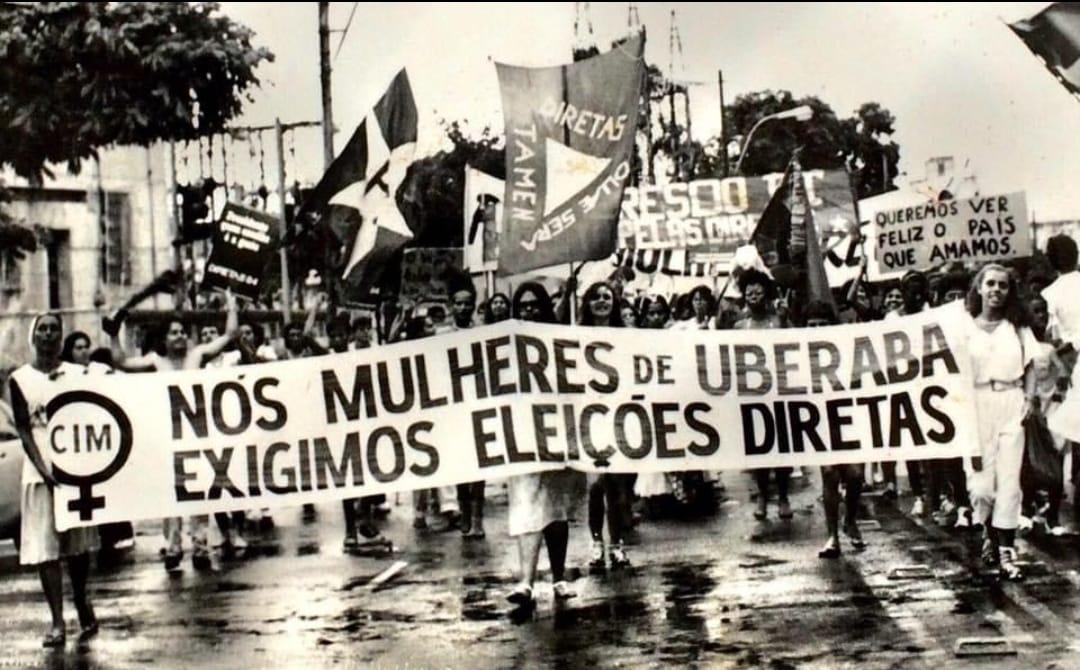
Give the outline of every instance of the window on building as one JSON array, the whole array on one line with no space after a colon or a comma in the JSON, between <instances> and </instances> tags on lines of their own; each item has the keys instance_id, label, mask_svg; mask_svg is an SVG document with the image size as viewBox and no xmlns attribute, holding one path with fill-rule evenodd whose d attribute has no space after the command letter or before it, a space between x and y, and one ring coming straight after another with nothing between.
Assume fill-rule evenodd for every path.
<instances>
[{"instance_id":1,"label":"window on building","mask_svg":"<svg viewBox=\"0 0 1080 670\"><path fill-rule=\"evenodd\" d=\"M100 275L107 284L125 286L131 285L131 207L129 198L126 193L107 192L102 199L104 203L104 212L100 219L102 228L101 235Z\"/></svg>"},{"instance_id":2,"label":"window on building","mask_svg":"<svg viewBox=\"0 0 1080 670\"><path fill-rule=\"evenodd\" d=\"M5 252L0 254L0 289L4 294L11 295L21 293L22 283L20 260L9 253Z\"/></svg>"}]
</instances>

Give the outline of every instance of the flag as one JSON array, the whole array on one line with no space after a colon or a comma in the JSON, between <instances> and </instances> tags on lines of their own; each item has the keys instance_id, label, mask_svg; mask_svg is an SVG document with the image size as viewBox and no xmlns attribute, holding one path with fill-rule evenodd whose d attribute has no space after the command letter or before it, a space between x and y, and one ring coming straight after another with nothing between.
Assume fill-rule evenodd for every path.
<instances>
[{"instance_id":1,"label":"flag","mask_svg":"<svg viewBox=\"0 0 1080 670\"><path fill-rule=\"evenodd\" d=\"M784 174L782 182L770 199L751 237L751 242L778 283L795 291L797 304L804 306L813 300L821 300L835 307L825 268L819 241L819 235L801 169L797 159L793 159Z\"/></svg>"},{"instance_id":2,"label":"flag","mask_svg":"<svg viewBox=\"0 0 1080 670\"><path fill-rule=\"evenodd\" d=\"M1008 25L1012 30L1043 63L1065 88L1075 95L1080 95L1080 6L1075 3L1059 2L1051 5L1029 19L1019 21Z\"/></svg>"},{"instance_id":3,"label":"flag","mask_svg":"<svg viewBox=\"0 0 1080 670\"><path fill-rule=\"evenodd\" d=\"M571 64L545 68L526 68L497 64L505 120L506 144L506 185L503 200L503 224L499 242L499 274L508 275L576 260L599 260L615 252L619 211L625 185L629 179L644 72L642 33L616 46L611 52Z\"/></svg>"},{"instance_id":4,"label":"flag","mask_svg":"<svg viewBox=\"0 0 1080 670\"><path fill-rule=\"evenodd\" d=\"M505 190L505 181L489 175L466 164L463 211L464 215L464 267L472 272L493 271L498 267L498 242L500 234L502 205L502 200Z\"/></svg>"},{"instance_id":5,"label":"flag","mask_svg":"<svg viewBox=\"0 0 1080 670\"><path fill-rule=\"evenodd\" d=\"M396 202L396 195L415 153L418 115L406 72L403 68L396 76L383 96L360 124L344 148L330 166L311 194L303 203L295 219L303 223L310 214L319 214L317 237L325 241L327 255L324 273L338 275L350 293L365 293L379 280L386 262L414 236Z\"/></svg>"}]
</instances>

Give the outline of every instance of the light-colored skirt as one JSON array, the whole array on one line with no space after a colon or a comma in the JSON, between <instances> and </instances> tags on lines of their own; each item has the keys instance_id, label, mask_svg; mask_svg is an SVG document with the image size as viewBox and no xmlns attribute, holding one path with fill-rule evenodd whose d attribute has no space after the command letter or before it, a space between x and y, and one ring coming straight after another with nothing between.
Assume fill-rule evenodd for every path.
<instances>
[{"instance_id":1,"label":"light-colored skirt","mask_svg":"<svg viewBox=\"0 0 1080 670\"><path fill-rule=\"evenodd\" d=\"M551 523L558 521L567 521L577 518L577 512L585 496L585 474L566 469L562 470L515 476L508 479L509 535L516 536L541 531Z\"/></svg>"},{"instance_id":2,"label":"light-colored skirt","mask_svg":"<svg viewBox=\"0 0 1080 670\"><path fill-rule=\"evenodd\" d=\"M71 529L62 533L56 532L54 517L52 492L46 483L26 483L22 486L20 563L24 565L34 565L97 550L99 546L98 532L96 527L86 527Z\"/></svg>"}]
</instances>

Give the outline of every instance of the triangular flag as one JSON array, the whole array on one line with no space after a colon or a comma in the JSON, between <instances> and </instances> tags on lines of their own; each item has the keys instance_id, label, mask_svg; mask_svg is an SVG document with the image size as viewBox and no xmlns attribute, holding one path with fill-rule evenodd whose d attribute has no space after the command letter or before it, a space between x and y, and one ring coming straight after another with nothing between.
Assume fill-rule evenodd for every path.
<instances>
[{"instance_id":1,"label":"triangular flag","mask_svg":"<svg viewBox=\"0 0 1080 670\"><path fill-rule=\"evenodd\" d=\"M547 159L546 163L547 191L543 213L545 217L583 190L607 169L612 162L610 158L597 157L576 150L550 138L546 138L545 147Z\"/></svg>"}]
</instances>

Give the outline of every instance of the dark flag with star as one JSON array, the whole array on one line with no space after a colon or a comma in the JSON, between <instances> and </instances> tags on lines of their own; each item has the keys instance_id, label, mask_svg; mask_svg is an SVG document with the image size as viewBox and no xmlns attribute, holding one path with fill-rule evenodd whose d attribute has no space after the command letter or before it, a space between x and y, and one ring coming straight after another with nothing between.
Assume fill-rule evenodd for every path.
<instances>
[{"instance_id":1,"label":"dark flag with star","mask_svg":"<svg viewBox=\"0 0 1080 670\"><path fill-rule=\"evenodd\" d=\"M380 279L388 260L414 236L397 204L396 195L415 153L418 115L405 69L396 76L383 96L357 128L347 144L303 203L295 219L302 226L313 218L318 220L313 229L300 234L309 241L315 237L322 248L324 281L342 284L346 299L368 294Z\"/></svg>"}]
</instances>

